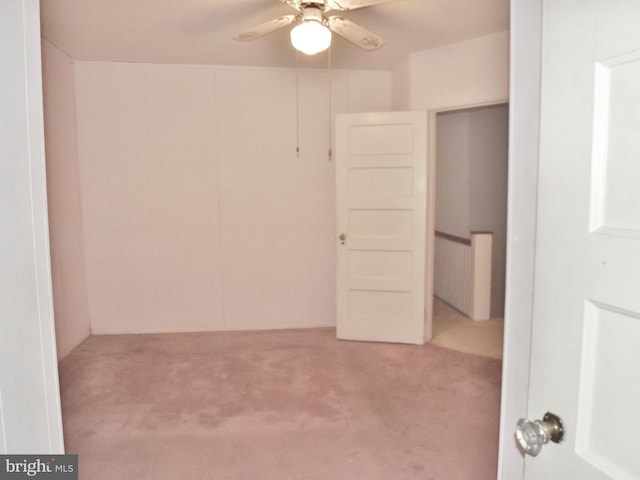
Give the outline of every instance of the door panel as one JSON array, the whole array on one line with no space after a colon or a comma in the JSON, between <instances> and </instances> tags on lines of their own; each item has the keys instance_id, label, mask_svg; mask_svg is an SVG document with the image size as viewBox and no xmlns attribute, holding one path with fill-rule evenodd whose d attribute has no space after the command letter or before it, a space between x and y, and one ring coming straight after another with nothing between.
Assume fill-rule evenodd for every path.
<instances>
[{"instance_id":1,"label":"door panel","mask_svg":"<svg viewBox=\"0 0 640 480\"><path fill-rule=\"evenodd\" d=\"M640 52L632 52L608 58L597 62L595 68L594 148L594 176L593 180L594 198L592 228L640 230L640 204L637 200L637 192L640 179L640 138L637 134L637 129L640 124L640 89L637 82L640 77Z\"/></svg>"},{"instance_id":2,"label":"door panel","mask_svg":"<svg viewBox=\"0 0 640 480\"><path fill-rule=\"evenodd\" d=\"M399 167L395 168L354 168L349 171L349 191L351 196L355 198L373 198L381 196L388 197L407 197L412 195L413 179L413 169L405 167Z\"/></svg>"},{"instance_id":3,"label":"door panel","mask_svg":"<svg viewBox=\"0 0 640 480\"><path fill-rule=\"evenodd\" d=\"M423 344L425 335L424 292L426 210L426 112L388 112L383 113L349 114L338 116L336 127L338 235L344 234L344 240L338 239L338 287L337 337L343 339L381 341Z\"/></svg>"},{"instance_id":4,"label":"door panel","mask_svg":"<svg viewBox=\"0 0 640 480\"><path fill-rule=\"evenodd\" d=\"M640 32L636 27L640 18L640 3L631 0L545 2L543 14L542 89L538 223L531 374L529 397L529 418L538 418L549 410L563 418L567 438L558 445L548 445L537 458L526 458L525 479L631 479L640 477L640 460L633 426L640 422L640 294L640 166L640 141L636 132L640 131Z\"/></svg>"},{"instance_id":5,"label":"door panel","mask_svg":"<svg viewBox=\"0 0 640 480\"><path fill-rule=\"evenodd\" d=\"M580 403L576 444L580 456L606 474L615 478L637 478L640 471L640 458L638 454L638 442L627 438L624 432L639 421L638 396L634 391L640 383L640 353L637 342L640 337L640 318L637 313L620 310L612 306L588 301L585 310L585 328L580 389Z\"/></svg>"}]
</instances>

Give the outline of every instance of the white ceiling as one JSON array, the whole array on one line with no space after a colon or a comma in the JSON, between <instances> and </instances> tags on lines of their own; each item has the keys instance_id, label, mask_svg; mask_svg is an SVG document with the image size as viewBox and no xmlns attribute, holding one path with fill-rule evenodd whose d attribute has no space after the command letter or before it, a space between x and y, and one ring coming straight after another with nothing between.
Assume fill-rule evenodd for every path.
<instances>
[{"instance_id":1,"label":"white ceiling","mask_svg":"<svg viewBox=\"0 0 640 480\"><path fill-rule=\"evenodd\" d=\"M298 53L289 45L289 27L250 42L239 42L232 39L235 34L281 15L296 13L293 9L274 0L41 0L42 37L76 60L185 64L327 67L330 55L323 53L310 58ZM344 17L383 37L387 42L382 48L368 53L334 34L331 56L331 68L348 69L376 69L389 70L410 53L507 30L509 25L509 0L398 0L390 3L344 12Z\"/></svg>"}]
</instances>

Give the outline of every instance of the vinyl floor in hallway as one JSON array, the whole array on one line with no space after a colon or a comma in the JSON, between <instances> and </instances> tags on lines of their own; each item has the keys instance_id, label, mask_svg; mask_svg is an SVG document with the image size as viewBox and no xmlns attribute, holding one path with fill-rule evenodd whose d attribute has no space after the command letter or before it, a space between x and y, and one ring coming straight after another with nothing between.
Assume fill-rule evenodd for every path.
<instances>
[{"instance_id":1,"label":"vinyl floor in hallway","mask_svg":"<svg viewBox=\"0 0 640 480\"><path fill-rule=\"evenodd\" d=\"M473 321L452 307L435 297L434 302L433 325L433 336L431 344L459 351L498 359L502 359L504 322L503 318L493 318L489 320Z\"/></svg>"}]
</instances>

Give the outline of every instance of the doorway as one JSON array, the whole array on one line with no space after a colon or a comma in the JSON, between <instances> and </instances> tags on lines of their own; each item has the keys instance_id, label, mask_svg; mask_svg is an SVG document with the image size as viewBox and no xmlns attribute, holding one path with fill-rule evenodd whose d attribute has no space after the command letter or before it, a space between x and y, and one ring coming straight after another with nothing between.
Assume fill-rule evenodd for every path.
<instances>
[{"instance_id":1,"label":"doorway","mask_svg":"<svg viewBox=\"0 0 640 480\"><path fill-rule=\"evenodd\" d=\"M434 223L436 235L446 237L444 243L455 242L470 243L471 232L490 232L492 242L490 268L490 306L487 320L474 321L469 318L469 312L445 295L439 295L438 282L443 282L442 275L448 283L457 283L455 271L465 272L452 263L461 259L442 259L446 253L436 247L434 255L435 264L446 262L434 279L433 318L433 335L432 343L454 349L498 358L502 357L504 315L506 246L508 148L508 103L444 111L435 114L435 133L432 137L435 144L435 186L435 218ZM459 295L470 295L463 289L456 289L461 291Z\"/></svg>"}]
</instances>

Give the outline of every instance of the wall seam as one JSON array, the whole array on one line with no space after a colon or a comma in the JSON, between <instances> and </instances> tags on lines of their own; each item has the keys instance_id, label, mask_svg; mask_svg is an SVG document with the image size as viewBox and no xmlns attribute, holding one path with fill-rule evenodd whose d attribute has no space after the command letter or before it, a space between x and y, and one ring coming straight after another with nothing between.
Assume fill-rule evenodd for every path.
<instances>
[{"instance_id":1,"label":"wall seam","mask_svg":"<svg viewBox=\"0 0 640 480\"><path fill-rule=\"evenodd\" d=\"M213 88L214 92L213 97L214 121L213 130L213 136L215 144L215 153L214 155L217 192L218 228L218 251L221 264L219 271L219 277L221 292L221 303L220 308L222 317L223 329L227 331L228 323L226 308L226 296L225 271L223 251L223 231L222 224L223 220L222 213L222 197L220 175L220 151L218 133L219 118L218 97L218 90L217 86L218 80L218 68L213 68Z\"/></svg>"}]
</instances>

